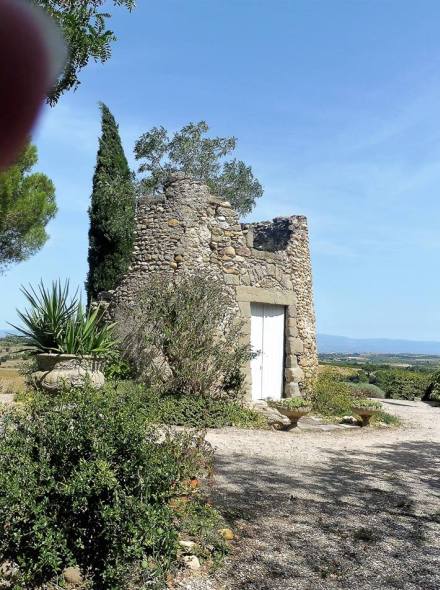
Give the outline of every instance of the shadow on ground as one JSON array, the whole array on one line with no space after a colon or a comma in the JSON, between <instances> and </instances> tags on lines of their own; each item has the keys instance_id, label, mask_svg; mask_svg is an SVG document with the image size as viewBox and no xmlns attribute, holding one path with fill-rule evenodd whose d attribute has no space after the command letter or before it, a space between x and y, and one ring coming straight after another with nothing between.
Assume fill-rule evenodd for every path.
<instances>
[{"instance_id":1,"label":"shadow on ground","mask_svg":"<svg viewBox=\"0 0 440 590\"><path fill-rule=\"evenodd\" d=\"M440 590L440 484L439 479L440 443L413 441L367 448L364 452L321 449L322 461L296 466L295 459L275 462L238 453L217 457L217 471L219 475L213 489L214 500L221 508L237 534L236 547L226 565L217 576L226 587L236 590L321 589L365 589Z\"/></svg>"}]
</instances>

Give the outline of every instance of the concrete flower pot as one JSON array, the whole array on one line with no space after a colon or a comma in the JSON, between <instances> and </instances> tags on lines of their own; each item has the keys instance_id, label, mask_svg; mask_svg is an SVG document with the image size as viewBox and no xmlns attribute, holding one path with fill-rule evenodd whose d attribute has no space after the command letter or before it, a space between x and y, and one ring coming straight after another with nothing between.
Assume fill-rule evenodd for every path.
<instances>
[{"instance_id":1,"label":"concrete flower pot","mask_svg":"<svg viewBox=\"0 0 440 590\"><path fill-rule=\"evenodd\" d=\"M278 412L285 416L290 420L290 424L287 428L287 430L297 427L299 419L304 416L311 412L311 407L307 406L295 408L296 409L291 409L286 407L281 404L273 403L274 407L276 408Z\"/></svg>"},{"instance_id":2,"label":"concrete flower pot","mask_svg":"<svg viewBox=\"0 0 440 590\"><path fill-rule=\"evenodd\" d=\"M57 393L65 387L70 388L82 387L86 383L98 389L104 385L105 379L103 372L103 360L96 357L88 356L79 356L68 354L49 354L44 353L36 355L38 370L31 375L35 385L50 393Z\"/></svg>"},{"instance_id":3,"label":"concrete flower pot","mask_svg":"<svg viewBox=\"0 0 440 590\"><path fill-rule=\"evenodd\" d=\"M374 408L366 408L354 406L352 408L353 413L361 417L362 423L361 427L369 426L370 422L372 416L378 412L379 412L379 410Z\"/></svg>"}]
</instances>

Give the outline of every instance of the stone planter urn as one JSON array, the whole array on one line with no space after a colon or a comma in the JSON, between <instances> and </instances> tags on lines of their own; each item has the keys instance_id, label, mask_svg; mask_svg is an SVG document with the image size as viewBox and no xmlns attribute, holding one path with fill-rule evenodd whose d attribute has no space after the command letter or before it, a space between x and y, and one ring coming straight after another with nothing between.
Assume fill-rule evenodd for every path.
<instances>
[{"instance_id":1,"label":"stone planter urn","mask_svg":"<svg viewBox=\"0 0 440 590\"><path fill-rule=\"evenodd\" d=\"M99 388L104 385L105 379L103 372L103 360L96 357L90 356L79 356L68 354L56 354L42 353L36 355L36 358L38 370L32 374L32 378L35 385L50 393L57 393L66 387L71 388L81 387L86 383L95 388Z\"/></svg>"},{"instance_id":2,"label":"stone planter urn","mask_svg":"<svg viewBox=\"0 0 440 590\"><path fill-rule=\"evenodd\" d=\"M360 416L362 422L361 427L369 426L371 418L371 417L379 411L379 409L374 408L370 408L354 406L352 408L353 413L359 416Z\"/></svg>"},{"instance_id":3,"label":"stone planter urn","mask_svg":"<svg viewBox=\"0 0 440 590\"><path fill-rule=\"evenodd\" d=\"M281 414L287 417L290 421L290 425L285 429L290 430L297 427L299 419L304 416L311 412L311 406L305 406L294 408L289 408L281 404L277 404L276 402L272 404L277 410Z\"/></svg>"}]
</instances>

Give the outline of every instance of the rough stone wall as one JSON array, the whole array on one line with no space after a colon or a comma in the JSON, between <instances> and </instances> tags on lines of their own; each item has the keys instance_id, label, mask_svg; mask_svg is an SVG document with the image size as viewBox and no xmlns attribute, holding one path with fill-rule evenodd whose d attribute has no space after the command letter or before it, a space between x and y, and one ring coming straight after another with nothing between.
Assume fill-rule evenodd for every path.
<instances>
[{"instance_id":1,"label":"rough stone wall","mask_svg":"<svg viewBox=\"0 0 440 590\"><path fill-rule=\"evenodd\" d=\"M262 251L279 253L285 262L283 267L289 279L284 285L296 294L295 314L296 326L291 322L286 326L287 340L286 344L287 350L294 350L298 365L304 373L304 378L299 376L300 384L309 388L317 372L318 364L316 341L316 326L313 299L312 273L308 233L307 218L303 216L277 217L271 221L259 222L247 225L248 230L253 232L253 247ZM288 340L293 339L293 344Z\"/></svg>"},{"instance_id":2,"label":"rough stone wall","mask_svg":"<svg viewBox=\"0 0 440 590\"><path fill-rule=\"evenodd\" d=\"M273 221L254 224L240 224L237 214L228 202L212 197L206 186L181 174L175 174L170 179L163 198L143 199L138 208L135 242L131 267L112 297L112 307L121 302L135 302L136 292L148 279L150 273L168 273L173 277L182 272L209 272L213 279L221 281L235 297L236 306L245 322L243 336L248 342L250 337L250 302L255 301L286 305L286 335L285 396L296 395L309 385L317 366L311 274L306 218L302 217L277 218ZM247 370L248 391L250 395L250 370Z\"/></svg>"}]
</instances>

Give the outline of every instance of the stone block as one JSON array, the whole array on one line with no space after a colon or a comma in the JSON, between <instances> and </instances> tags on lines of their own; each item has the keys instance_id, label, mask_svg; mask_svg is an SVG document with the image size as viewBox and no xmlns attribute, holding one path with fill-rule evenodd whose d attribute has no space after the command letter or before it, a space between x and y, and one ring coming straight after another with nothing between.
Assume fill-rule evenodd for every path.
<instances>
[{"instance_id":1,"label":"stone block","mask_svg":"<svg viewBox=\"0 0 440 590\"><path fill-rule=\"evenodd\" d=\"M230 257L234 257L236 253L235 248L231 246L228 246L224 248L222 252L224 256Z\"/></svg>"},{"instance_id":2,"label":"stone block","mask_svg":"<svg viewBox=\"0 0 440 590\"><path fill-rule=\"evenodd\" d=\"M296 318L297 316L296 304L291 304L287 306L287 316L289 319L292 318Z\"/></svg>"},{"instance_id":3,"label":"stone block","mask_svg":"<svg viewBox=\"0 0 440 590\"><path fill-rule=\"evenodd\" d=\"M298 363L296 355L292 354L287 354L285 363L287 368L297 367L298 365Z\"/></svg>"},{"instance_id":4,"label":"stone block","mask_svg":"<svg viewBox=\"0 0 440 590\"><path fill-rule=\"evenodd\" d=\"M240 256L247 257L248 257L251 255L251 251L248 247L244 246L238 246L236 249L236 254Z\"/></svg>"},{"instance_id":5,"label":"stone block","mask_svg":"<svg viewBox=\"0 0 440 590\"><path fill-rule=\"evenodd\" d=\"M288 337L286 343L286 352L289 354L302 353L304 349L303 343L300 339L295 337L295 338Z\"/></svg>"},{"instance_id":6,"label":"stone block","mask_svg":"<svg viewBox=\"0 0 440 590\"><path fill-rule=\"evenodd\" d=\"M286 329L286 333L288 337L297 337L298 335L298 329L295 321L293 325L288 323Z\"/></svg>"},{"instance_id":7,"label":"stone block","mask_svg":"<svg viewBox=\"0 0 440 590\"><path fill-rule=\"evenodd\" d=\"M287 382L302 382L304 379L304 373L301 367L297 366L296 367L288 368L285 369L285 378Z\"/></svg>"},{"instance_id":8,"label":"stone block","mask_svg":"<svg viewBox=\"0 0 440 590\"><path fill-rule=\"evenodd\" d=\"M298 383L294 382L290 382L285 384L284 390L284 394L286 398L296 397L300 397L302 395L301 394Z\"/></svg>"},{"instance_id":9,"label":"stone block","mask_svg":"<svg viewBox=\"0 0 440 590\"><path fill-rule=\"evenodd\" d=\"M238 304L241 316L246 318L250 318L251 314L251 310L250 303L248 302L239 302Z\"/></svg>"},{"instance_id":10,"label":"stone block","mask_svg":"<svg viewBox=\"0 0 440 590\"><path fill-rule=\"evenodd\" d=\"M242 326L242 328L241 330L243 335L250 335L251 333L251 325L250 321L245 321Z\"/></svg>"},{"instance_id":11,"label":"stone block","mask_svg":"<svg viewBox=\"0 0 440 590\"><path fill-rule=\"evenodd\" d=\"M234 285L234 286L239 284L239 276L234 274L225 274L224 276L225 284L230 285Z\"/></svg>"},{"instance_id":12,"label":"stone block","mask_svg":"<svg viewBox=\"0 0 440 590\"><path fill-rule=\"evenodd\" d=\"M167 221L167 225L171 227L174 227L180 225L180 221L178 219L172 218Z\"/></svg>"}]
</instances>

